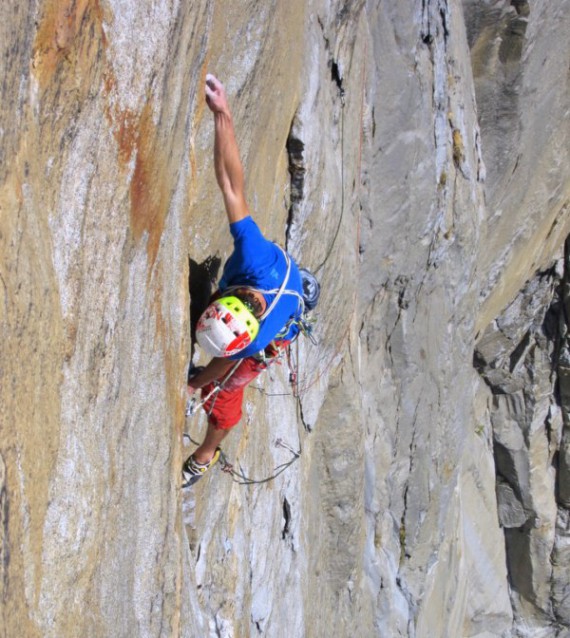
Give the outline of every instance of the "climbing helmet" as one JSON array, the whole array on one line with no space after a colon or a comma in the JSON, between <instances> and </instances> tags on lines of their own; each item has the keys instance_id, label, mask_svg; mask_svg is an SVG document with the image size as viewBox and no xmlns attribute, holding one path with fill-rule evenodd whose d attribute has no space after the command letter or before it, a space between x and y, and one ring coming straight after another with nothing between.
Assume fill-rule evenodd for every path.
<instances>
[{"instance_id":1,"label":"climbing helmet","mask_svg":"<svg viewBox=\"0 0 570 638\"><path fill-rule=\"evenodd\" d=\"M256 337L259 330L259 321L242 300L234 296L227 296L218 299L209 305L199 319L196 330L196 337L199 344L207 354L217 357L228 357L238 353L249 345Z\"/></svg>"}]
</instances>

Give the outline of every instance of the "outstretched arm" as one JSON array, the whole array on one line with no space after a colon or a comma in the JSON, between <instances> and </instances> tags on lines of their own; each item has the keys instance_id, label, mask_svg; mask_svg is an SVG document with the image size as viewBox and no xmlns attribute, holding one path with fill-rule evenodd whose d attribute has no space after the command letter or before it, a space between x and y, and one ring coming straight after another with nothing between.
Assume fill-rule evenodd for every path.
<instances>
[{"instance_id":1,"label":"outstretched arm","mask_svg":"<svg viewBox=\"0 0 570 638\"><path fill-rule=\"evenodd\" d=\"M244 176L234 129L233 122L224 87L213 75L209 74L206 77L206 101L214 116L215 129L214 160L217 181L223 195L226 212L230 223L241 220L249 214L245 196Z\"/></svg>"}]
</instances>

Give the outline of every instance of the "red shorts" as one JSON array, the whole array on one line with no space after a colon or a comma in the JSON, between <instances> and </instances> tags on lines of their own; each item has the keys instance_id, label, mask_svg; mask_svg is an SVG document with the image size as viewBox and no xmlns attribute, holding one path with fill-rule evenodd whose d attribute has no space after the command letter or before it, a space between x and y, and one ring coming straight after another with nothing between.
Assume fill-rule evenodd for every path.
<instances>
[{"instance_id":1,"label":"red shorts","mask_svg":"<svg viewBox=\"0 0 570 638\"><path fill-rule=\"evenodd\" d=\"M230 429L237 425L242 416L242 406L245 387L267 368L269 362L263 362L251 356L243 360L219 392L213 394L211 398L203 405L204 409L208 415L208 422L217 429ZM215 387L216 382L211 382L201 389L202 398L206 397ZM278 343L278 351L282 350L290 342L282 341ZM223 382L223 378L216 381Z\"/></svg>"}]
</instances>

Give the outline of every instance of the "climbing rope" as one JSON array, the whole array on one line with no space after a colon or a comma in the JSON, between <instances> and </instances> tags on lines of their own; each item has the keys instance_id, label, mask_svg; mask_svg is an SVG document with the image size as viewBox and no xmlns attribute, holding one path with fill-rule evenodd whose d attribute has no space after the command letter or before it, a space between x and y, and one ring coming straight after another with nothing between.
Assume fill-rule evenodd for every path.
<instances>
[{"instance_id":1,"label":"climbing rope","mask_svg":"<svg viewBox=\"0 0 570 638\"><path fill-rule=\"evenodd\" d=\"M341 210L337 227L330 245L324 258L317 268L312 271L316 274L323 267L328 260L331 254L339 234L344 214L345 190L345 182L344 173L345 169L344 164L344 125L345 93L343 88L339 88L341 104Z\"/></svg>"},{"instance_id":2,"label":"climbing rope","mask_svg":"<svg viewBox=\"0 0 570 638\"><path fill-rule=\"evenodd\" d=\"M341 345L345 340L350 328L350 322L337 340L337 344L329 360L325 365L317 367L303 375L294 370L294 386L293 393L299 400L313 386L320 380L323 370L329 369L330 365L341 349ZM345 118L345 90L339 86L339 91L341 103L341 210L335 234L323 260L313 272L317 272L327 263L339 234L345 209L345 149ZM361 79L360 129L358 161L359 190L361 183L361 172L363 143L365 92L367 72L366 67L368 44L366 43L364 52ZM357 239L356 244L357 250L360 245L361 209L357 221ZM297 342L297 364L300 360L299 353L299 345ZM296 367L290 363L290 368ZM355 290L355 300L357 294Z\"/></svg>"},{"instance_id":3,"label":"climbing rope","mask_svg":"<svg viewBox=\"0 0 570 638\"><path fill-rule=\"evenodd\" d=\"M280 465L274 468L273 474L268 477L261 479L253 479L246 476L241 468L239 472L235 471L233 466L227 461L227 458L224 453L220 450L220 457L224 465L221 470L231 474L233 481L241 485L261 484L270 482L282 473L296 461L301 456L301 450L296 451L280 439L277 439L274 444L278 447L282 447L290 451L292 455L291 459L287 462Z\"/></svg>"},{"instance_id":4,"label":"climbing rope","mask_svg":"<svg viewBox=\"0 0 570 638\"><path fill-rule=\"evenodd\" d=\"M290 460L274 468L273 474L268 477L261 479L254 479L246 476L240 466L240 471L236 471L233 464L229 462L228 458L220 447L220 462L222 465L221 470L231 475L233 482L242 485L247 485L268 483L273 480L282 473L296 461L301 455L301 450L295 451L292 447L285 443L279 438L275 442L276 447L281 447L290 451L292 455ZM184 432L183 437L187 439L195 445L200 445L188 434Z\"/></svg>"}]
</instances>

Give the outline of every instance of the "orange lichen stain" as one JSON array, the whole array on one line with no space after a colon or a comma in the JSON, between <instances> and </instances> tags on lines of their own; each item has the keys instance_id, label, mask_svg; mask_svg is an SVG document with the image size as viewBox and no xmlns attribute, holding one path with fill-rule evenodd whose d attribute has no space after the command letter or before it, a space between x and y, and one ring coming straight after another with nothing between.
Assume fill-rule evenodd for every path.
<instances>
[{"instance_id":1,"label":"orange lichen stain","mask_svg":"<svg viewBox=\"0 0 570 638\"><path fill-rule=\"evenodd\" d=\"M106 118L109 123L113 135L117 143L119 152L119 160L122 167L126 166L130 160L137 145L139 130L140 115L129 109L121 109L109 99L105 110ZM113 70L109 68L103 73L103 86L105 93L109 96L114 92L117 86L117 82Z\"/></svg>"},{"instance_id":2,"label":"orange lichen stain","mask_svg":"<svg viewBox=\"0 0 570 638\"><path fill-rule=\"evenodd\" d=\"M140 115L129 109L121 109L109 98L106 109L106 117L118 146L119 165L124 169L135 156L135 165L130 185L131 215L130 214L131 230L136 241L140 240L146 231L148 237L147 250L151 267L155 264L168 205L167 197L166 176L167 158L163 156L158 148L156 127L152 119L152 102L148 102ZM118 85L112 69L107 69L103 75L103 87L108 96L112 95Z\"/></svg>"},{"instance_id":3,"label":"orange lichen stain","mask_svg":"<svg viewBox=\"0 0 570 638\"><path fill-rule=\"evenodd\" d=\"M101 26L103 14L98 0L48 0L45 5L45 9L37 30L33 48L32 67L41 85L44 86L48 84L62 61L67 58L76 45L78 38L84 25L95 23ZM101 27L98 32L102 33Z\"/></svg>"},{"instance_id":4,"label":"orange lichen stain","mask_svg":"<svg viewBox=\"0 0 570 638\"><path fill-rule=\"evenodd\" d=\"M115 122L114 135L118 144L120 161L124 164L129 162L137 143L138 137L138 117L132 110L126 109L115 114Z\"/></svg>"},{"instance_id":5,"label":"orange lichen stain","mask_svg":"<svg viewBox=\"0 0 570 638\"><path fill-rule=\"evenodd\" d=\"M152 110L150 102L144 108L139 121L134 143L136 147L136 157L135 166L130 188L131 204L131 229L136 240L141 239L144 233L148 233L147 252L151 268L155 263L164 226L168 206L166 173L167 165L167 160L158 148L156 127L152 119Z\"/></svg>"}]
</instances>

